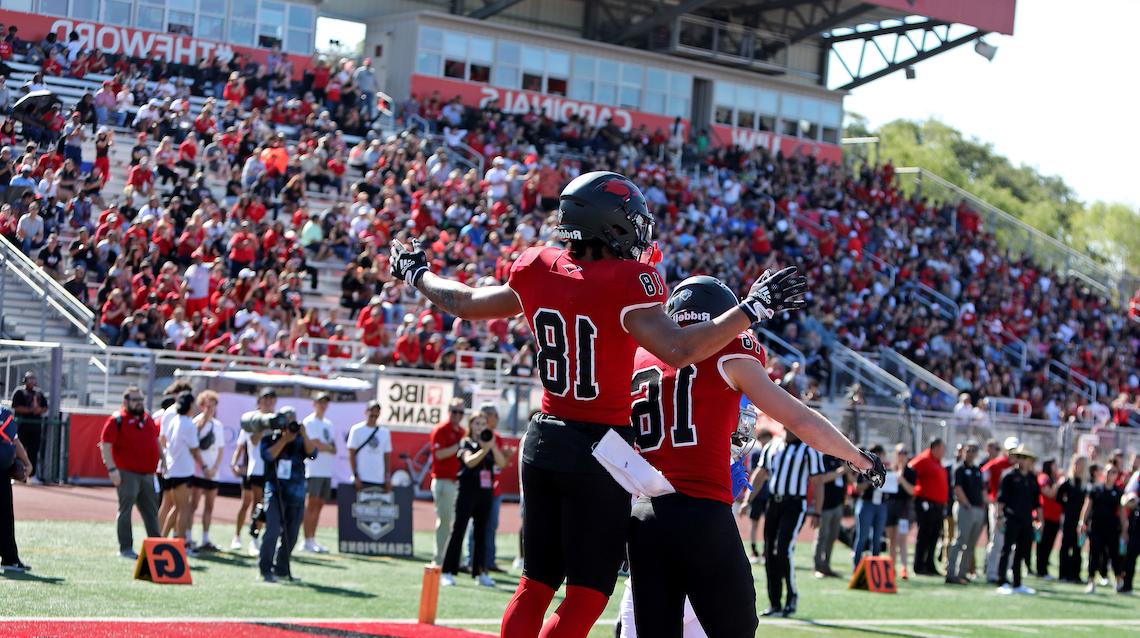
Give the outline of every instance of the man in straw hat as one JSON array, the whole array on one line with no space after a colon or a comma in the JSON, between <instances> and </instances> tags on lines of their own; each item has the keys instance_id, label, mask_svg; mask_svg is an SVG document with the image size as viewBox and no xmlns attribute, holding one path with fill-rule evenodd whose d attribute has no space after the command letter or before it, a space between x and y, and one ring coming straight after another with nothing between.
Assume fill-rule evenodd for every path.
<instances>
[{"instance_id":1,"label":"man in straw hat","mask_svg":"<svg viewBox=\"0 0 1140 638\"><path fill-rule=\"evenodd\" d=\"M1021 568L1023 564L1027 565L1034 537L1033 521L1040 506L1040 494L1034 471L1035 456L1023 443L1009 452L1009 457L1016 464L1002 476L997 497L1000 515L999 525L1004 524L1005 532L998 568L999 587L997 592L1005 595L1015 593L1033 595L1036 591L1021 583ZM1012 583L1007 580L1007 569L1011 551L1016 548L1012 570Z\"/></svg>"}]
</instances>

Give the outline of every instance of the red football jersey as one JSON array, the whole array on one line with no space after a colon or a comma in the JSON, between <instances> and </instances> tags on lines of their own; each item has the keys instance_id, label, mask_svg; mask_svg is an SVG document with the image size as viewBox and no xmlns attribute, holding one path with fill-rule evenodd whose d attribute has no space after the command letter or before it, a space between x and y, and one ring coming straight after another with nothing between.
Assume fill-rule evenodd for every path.
<instances>
[{"instance_id":1,"label":"red football jersey","mask_svg":"<svg viewBox=\"0 0 1140 638\"><path fill-rule=\"evenodd\" d=\"M567 250L553 247L534 247L525 251L512 266L508 285L518 296L537 346L536 365L544 390L541 411L559 418L617 426L629 424L630 407L628 390L637 343L623 325L624 315L633 310L664 304L668 292L656 269L634 260L609 259L593 261L576 261Z\"/></svg>"},{"instance_id":2,"label":"red football jersey","mask_svg":"<svg viewBox=\"0 0 1140 638\"><path fill-rule=\"evenodd\" d=\"M724 364L734 358L751 358L766 366L766 356L763 349L753 337L743 332L718 353L698 363L679 369L673 368L643 349L637 349L631 393L633 397L631 422L638 431L637 441L643 456L670 481L677 491L688 496L731 503L730 454L730 437L736 431L739 420L742 392L732 386L724 371Z\"/></svg>"}]
</instances>

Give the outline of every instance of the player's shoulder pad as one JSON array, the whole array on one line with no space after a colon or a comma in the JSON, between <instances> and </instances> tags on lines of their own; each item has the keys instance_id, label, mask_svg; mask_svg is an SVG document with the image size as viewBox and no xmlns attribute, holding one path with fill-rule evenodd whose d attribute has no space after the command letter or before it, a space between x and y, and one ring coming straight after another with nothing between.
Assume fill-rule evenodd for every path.
<instances>
[{"instance_id":1,"label":"player's shoulder pad","mask_svg":"<svg viewBox=\"0 0 1140 638\"><path fill-rule=\"evenodd\" d=\"M518 257L512 265L511 272L517 272L528 267L537 262L552 262L554 258L560 251L558 248L545 246L534 246L524 250L522 254Z\"/></svg>"}]
</instances>

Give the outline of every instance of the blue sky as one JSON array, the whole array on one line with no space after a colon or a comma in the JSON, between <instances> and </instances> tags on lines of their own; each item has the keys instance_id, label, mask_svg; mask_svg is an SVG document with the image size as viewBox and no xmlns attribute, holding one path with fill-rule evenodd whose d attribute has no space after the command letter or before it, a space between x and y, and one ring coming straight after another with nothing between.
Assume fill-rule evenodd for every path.
<instances>
[{"instance_id":1,"label":"blue sky","mask_svg":"<svg viewBox=\"0 0 1140 638\"><path fill-rule=\"evenodd\" d=\"M994 62L986 62L969 44L916 65L917 79L907 81L901 71L854 90L845 100L845 109L868 117L873 127L898 118L920 119L935 117L993 146L1016 163L1032 165L1043 173L1060 175L1085 200L1119 201L1140 207L1140 184L1134 170L1140 163L1140 89L1133 64L1136 59L1136 26L1140 21L1140 0L1100 0L1085 4L1054 0L1020 0L1017 4L1014 36L986 36L986 41L999 47ZM1096 8L1088 11L1077 10L1083 4Z\"/></svg>"},{"instance_id":2,"label":"blue sky","mask_svg":"<svg viewBox=\"0 0 1140 638\"><path fill-rule=\"evenodd\" d=\"M1096 0L1093 11L1077 11L1078 3L1059 0L1019 0L1013 36L987 36L986 41L1000 47L993 62L986 62L969 44L916 65L917 79L907 81L901 71L854 90L845 100L845 109L867 116L874 127L897 118L937 118L993 146L1016 163L1030 164L1045 174L1059 174L1085 200L1121 201L1140 208L1140 184L1130 168L1140 166L1140 91L1133 64L1137 57L1135 25L1140 24L1140 0ZM315 37L320 48L333 33L347 43L363 37L363 26L331 20L320 20ZM359 32L346 38L346 30Z\"/></svg>"}]
</instances>

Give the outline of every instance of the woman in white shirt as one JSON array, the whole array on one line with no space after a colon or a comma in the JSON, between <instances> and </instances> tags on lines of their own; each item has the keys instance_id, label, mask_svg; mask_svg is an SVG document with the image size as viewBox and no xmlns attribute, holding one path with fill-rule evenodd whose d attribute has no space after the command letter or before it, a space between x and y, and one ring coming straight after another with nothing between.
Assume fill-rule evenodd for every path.
<instances>
[{"instance_id":1,"label":"woman in white shirt","mask_svg":"<svg viewBox=\"0 0 1140 638\"><path fill-rule=\"evenodd\" d=\"M235 476L242 477L241 502L235 524L235 534L230 546L231 550L240 550L242 546L241 536L247 515L263 500L263 491L266 480L264 473L264 462L260 453L260 442L262 433L252 434L244 429L240 431L231 463L231 468ZM250 555L257 555L260 545L258 539L251 539ZM266 407L263 412L273 411ZM259 411L264 406L259 404Z\"/></svg>"},{"instance_id":2,"label":"woman in white shirt","mask_svg":"<svg viewBox=\"0 0 1140 638\"><path fill-rule=\"evenodd\" d=\"M198 432L197 427L190 415L194 404L194 398L191 393L185 392L177 396L174 408L177 415L170 423L165 452L165 460L167 480L171 495L173 507L163 527L164 535L172 529L176 538L186 538L194 512L191 508L192 492L191 482L196 468L202 465L202 458L199 451Z\"/></svg>"},{"instance_id":3,"label":"woman in white shirt","mask_svg":"<svg viewBox=\"0 0 1140 638\"><path fill-rule=\"evenodd\" d=\"M191 512L196 512L200 501L204 503L201 516L202 524L202 538L198 550L217 551L217 547L210 542L209 535L214 504L220 483L216 480L222 457L225 436L222 423L215 417L218 404L218 395L215 391L207 390L199 394L196 401L200 412L193 420L198 430L199 451L203 462L196 470L191 484L193 488ZM189 532L192 537L192 519Z\"/></svg>"}]
</instances>

